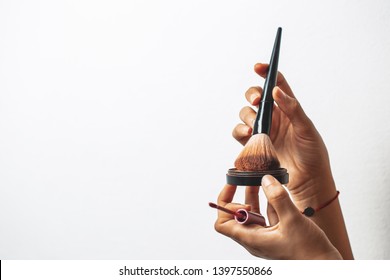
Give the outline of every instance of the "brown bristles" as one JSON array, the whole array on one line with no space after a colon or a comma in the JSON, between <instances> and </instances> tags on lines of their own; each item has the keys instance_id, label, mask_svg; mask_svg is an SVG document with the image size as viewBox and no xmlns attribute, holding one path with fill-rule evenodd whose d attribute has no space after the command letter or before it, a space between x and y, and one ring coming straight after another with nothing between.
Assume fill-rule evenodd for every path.
<instances>
[{"instance_id":1,"label":"brown bristles","mask_svg":"<svg viewBox=\"0 0 390 280\"><path fill-rule=\"evenodd\" d=\"M277 157L275 149L268 135L264 133L252 135L251 137L239 155L235 162L235 166L238 170L245 171L255 171L274 170L280 168L280 163Z\"/></svg>"}]
</instances>

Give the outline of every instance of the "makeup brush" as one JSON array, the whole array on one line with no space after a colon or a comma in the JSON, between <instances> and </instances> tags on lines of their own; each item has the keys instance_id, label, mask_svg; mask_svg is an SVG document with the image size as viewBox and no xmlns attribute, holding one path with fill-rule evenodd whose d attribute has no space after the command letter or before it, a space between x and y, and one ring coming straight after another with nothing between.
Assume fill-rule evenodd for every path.
<instances>
[{"instance_id":1,"label":"makeup brush","mask_svg":"<svg viewBox=\"0 0 390 280\"><path fill-rule=\"evenodd\" d=\"M237 170L246 171L253 171L274 170L280 168L280 164L274 147L269 137L272 121L272 114L274 103L272 95L272 91L276 84L277 79L279 55L281 39L282 28L278 27L277 33L270 61L267 76L264 84L263 91L256 118L254 122L252 135L242 151L239 155L235 162L235 166Z\"/></svg>"},{"instance_id":2,"label":"makeup brush","mask_svg":"<svg viewBox=\"0 0 390 280\"><path fill-rule=\"evenodd\" d=\"M248 211L244 209L240 209L235 212L233 211L211 202L209 202L209 206L211 207L227 213L233 215L235 219L238 223L247 225L248 224L258 224L264 226L266 225L265 218L260 214L254 212Z\"/></svg>"}]
</instances>

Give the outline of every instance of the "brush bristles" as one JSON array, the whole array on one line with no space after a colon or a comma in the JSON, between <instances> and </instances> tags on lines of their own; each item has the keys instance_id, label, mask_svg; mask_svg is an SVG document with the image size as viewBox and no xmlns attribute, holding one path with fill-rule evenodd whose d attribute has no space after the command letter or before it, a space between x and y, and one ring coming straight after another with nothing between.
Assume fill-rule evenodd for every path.
<instances>
[{"instance_id":1,"label":"brush bristles","mask_svg":"<svg viewBox=\"0 0 390 280\"><path fill-rule=\"evenodd\" d=\"M239 155L235 162L235 166L238 170L245 171L255 171L274 170L280 168L280 163L277 157L275 149L268 135L266 134L254 134L249 140L242 151Z\"/></svg>"}]
</instances>

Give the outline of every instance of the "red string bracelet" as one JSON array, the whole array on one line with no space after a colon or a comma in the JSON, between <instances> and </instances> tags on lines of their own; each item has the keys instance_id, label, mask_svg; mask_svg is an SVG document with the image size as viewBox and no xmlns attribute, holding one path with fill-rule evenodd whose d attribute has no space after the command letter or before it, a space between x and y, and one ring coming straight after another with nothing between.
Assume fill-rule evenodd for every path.
<instances>
[{"instance_id":1,"label":"red string bracelet","mask_svg":"<svg viewBox=\"0 0 390 280\"><path fill-rule=\"evenodd\" d=\"M306 209L302 212L301 213L308 217L313 216L315 212L317 212L322 209L326 207L331 204L334 200L336 200L340 193L341 192L337 191L336 195L330 200L324 204L315 209L309 206L310 207L304 208Z\"/></svg>"}]
</instances>

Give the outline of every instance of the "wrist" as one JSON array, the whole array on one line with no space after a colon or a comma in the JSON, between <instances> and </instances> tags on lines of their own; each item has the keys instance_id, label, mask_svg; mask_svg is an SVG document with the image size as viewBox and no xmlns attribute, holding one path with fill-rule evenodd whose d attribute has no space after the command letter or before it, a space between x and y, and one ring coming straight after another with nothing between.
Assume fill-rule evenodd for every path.
<instances>
[{"instance_id":1,"label":"wrist","mask_svg":"<svg viewBox=\"0 0 390 280\"><path fill-rule=\"evenodd\" d=\"M337 193L336 187L332 175L328 176L324 176L311 179L301 184L300 184L299 188L295 188L290 191L292 199L299 210L302 211L307 207L311 207L315 208L320 206L334 198Z\"/></svg>"}]
</instances>

